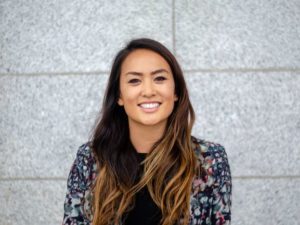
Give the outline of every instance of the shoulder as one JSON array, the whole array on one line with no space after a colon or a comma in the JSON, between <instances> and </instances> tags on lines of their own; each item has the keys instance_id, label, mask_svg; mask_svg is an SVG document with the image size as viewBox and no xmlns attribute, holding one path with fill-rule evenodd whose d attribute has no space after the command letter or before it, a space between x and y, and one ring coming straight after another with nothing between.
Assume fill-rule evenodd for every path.
<instances>
[{"instance_id":1,"label":"shoulder","mask_svg":"<svg viewBox=\"0 0 300 225\"><path fill-rule=\"evenodd\" d=\"M194 151L197 157L197 159L201 161L214 160L218 162L221 160L227 160L227 155L224 147L220 144L214 142L208 141L201 139L197 139L199 138L192 137L192 141L194 146Z\"/></svg>"},{"instance_id":2,"label":"shoulder","mask_svg":"<svg viewBox=\"0 0 300 225\"><path fill-rule=\"evenodd\" d=\"M91 190L91 186L96 176L96 161L90 143L86 143L81 145L78 149L76 153L76 157L73 163L68 177L67 184L67 191L64 204L64 216L63 223L64 225L71 224L90 224L91 212L91 205L90 205L92 194Z\"/></svg>"},{"instance_id":3,"label":"shoulder","mask_svg":"<svg viewBox=\"0 0 300 225\"><path fill-rule=\"evenodd\" d=\"M197 160L197 180L202 184L202 188L210 186L220 186L223 181L227 179L227 180L231 180L230 169L227 154L225 148L221 144L192 137L192 141L194 146L194 150Z\"/></svg>"},{"instance_id":4,"label":"shoulder","mask_svg":"<svg viewBox=\"0 0 300 225\"><path fill-rule=\"evenodd\" d=\"M226 152L224 147L219 144L201 139L193 138L193 144L194 150L197 160L197 167L196 174L192 182L191 205L191 218L199 224L205 223L214 224L230 224L231 216L231 195L232 185L230 169Z\"/></svg>"},{"instance_id":5,"label":"shoulder","mask_svg":"<svg viewBox=\"0 0 300 225\"><path fill-rule=\"evenodd\" d=\"M83 144L78 148L77 152L76 157L77 166L78 164L84 170L89 169L93 169L89 167L93 167L95 163L96 165L96 160L95 155L92 149L91 144L92 143L88 142Z\"/></svg>"},{"instance_id":6,"label":"shoulder","mask_svg":"<svg viewBox=\"0 0 300 225\"><path fill-rule=\"evenodd\" d=\"M77 160L82 163L86 163L90 161L95 161L95 157L92 149L91 144L90 142L87 142L83 144L79 146L79 147L76 154L76 160Z\"/></svg>"},{"instance_id":7,"label":"shoulder","mask_svg":"<svg viewBox=\"0 0 300 225\"><path fill-rule=\"evenodd\" d=\"M96 159L94 155L93 151L89 142L86 142L79 147L76 154L76 157L74 161L70 172L68 185L74 187L74 184L78 183L78 188L82 188L86 189L96 177Z\"/></svg>"},{"instance_id":8,"label":"shoulder","mask_svg":"<svg viewBox=\"0 0 300 225\"><path fill-rule=\"evenodd\" d=\"M196 154L199 155L199 154L206 155L214 155L218 157L218 153L224 154L225 153L226 155L225 149L222 145L214 142L209 141L202 139L197 138L193 136L192 137L192 141L196 148L194 148Z\"/></svg>"}]
</instances>

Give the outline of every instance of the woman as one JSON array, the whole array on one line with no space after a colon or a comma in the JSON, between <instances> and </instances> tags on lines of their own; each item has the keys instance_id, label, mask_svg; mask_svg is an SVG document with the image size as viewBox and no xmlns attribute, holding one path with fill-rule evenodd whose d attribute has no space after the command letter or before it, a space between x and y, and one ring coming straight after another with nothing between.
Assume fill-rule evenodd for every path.
<instances>
[{"instance_id":1,"label":"woman","mask_svg":"<svg viewBox=\"0 0 300 225\"><path fill-rule=\"evenodd\" d=\"M68 180L68 188L64 208L64 217L63 224L105 225L112 224L166 225L181 224L230 224L231 214L231 177L227 158L224 148L220 145L198 139L190 135L195 118L183 75L179 65L170 51L160 43L150 39L138 39L132 41L118 53L113 63L103 103L101 115L90 141L79 148L75 161L72 166Z\"/></svg>"}]
</instances>

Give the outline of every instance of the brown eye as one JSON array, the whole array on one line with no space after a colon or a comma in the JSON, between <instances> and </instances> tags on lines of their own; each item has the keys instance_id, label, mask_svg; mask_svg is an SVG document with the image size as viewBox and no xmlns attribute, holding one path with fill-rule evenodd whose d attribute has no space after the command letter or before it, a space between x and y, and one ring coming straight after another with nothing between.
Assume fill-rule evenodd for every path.
<instances>
[{"instance_id":1,"label":"brown eye","mask_svg":"<svg viewBox=\"0 0 300 225\"><path fill-rule=\"evenodd\" d=\"M128 83L133 83L134 84L140 81L137 79L131 79L131 81L130 79Z\"/></svg>"},{"instance_id":2,"label":"brown eye","mask_svg":"<svg viewBox=\"0 0 300 225\"><path fill-rule=\"evenodd\" d=\"M166 78L162 76L159 76L155 78L155 80L160 81L166 80Z\"/></svg>"}]
</instances>

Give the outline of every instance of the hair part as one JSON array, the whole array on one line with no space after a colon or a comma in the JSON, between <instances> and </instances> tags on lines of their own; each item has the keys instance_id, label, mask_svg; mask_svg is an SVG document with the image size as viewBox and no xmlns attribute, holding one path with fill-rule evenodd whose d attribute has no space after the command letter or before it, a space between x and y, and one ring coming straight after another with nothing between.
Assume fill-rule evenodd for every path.
<instances>
[{"instance_id":1,"label":"hair part","mask_svg":"<svg viewBox=\"0 0 300 225\"><path fill-rule=\"evenodd\" d=\"M190 199L192 180L195 174L196 161L192 144L192 139L191 132L195 118L194 111L189 98L188 92L181 68L172 53L164 46L160 43L151 39L142 38L130 41L125 48L119 51L114 59L102 105L102 109L91 138L91 146L96 156L98 168L98 173L93 190L93 225L101 225L116 224L120 223L126 214L134 205L134 198L136 193L144 187L147 187L151 196L155 203L162 210L162 225L172 225L181 219L184 224L188 224L189 217ZM166 128L164 134L151 148L150 152L144 162L144 172L140 180L135 184L135 179L137 175L138 163L134 149L130 141L129 134L128 118L124 108L117 104L120 94L119 81L120 83L121 67L123 62L130 53L138 49L147 49L155 52L161 55L168 63L172 71L175 84L175 93L179 99L174 103L174 108L168 119Z\"/></svg>"}]
</instances>

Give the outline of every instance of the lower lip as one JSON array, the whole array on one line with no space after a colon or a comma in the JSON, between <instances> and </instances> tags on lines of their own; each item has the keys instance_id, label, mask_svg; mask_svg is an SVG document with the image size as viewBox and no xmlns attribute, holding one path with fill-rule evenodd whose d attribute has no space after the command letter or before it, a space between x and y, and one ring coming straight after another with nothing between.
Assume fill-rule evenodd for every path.
<instances>
[{"instance_id":1,"label":"lower lip","mask_svg":"<svg viewBox=\"0 0 300 225\"><path fill-rule=\"evenodd\" d=\"M157 111L159 109L160 105L158 107L152 108L143 108L140 106L139 106L143 111L147 113L151 113Z\"/></svg>"}]
</instances>

